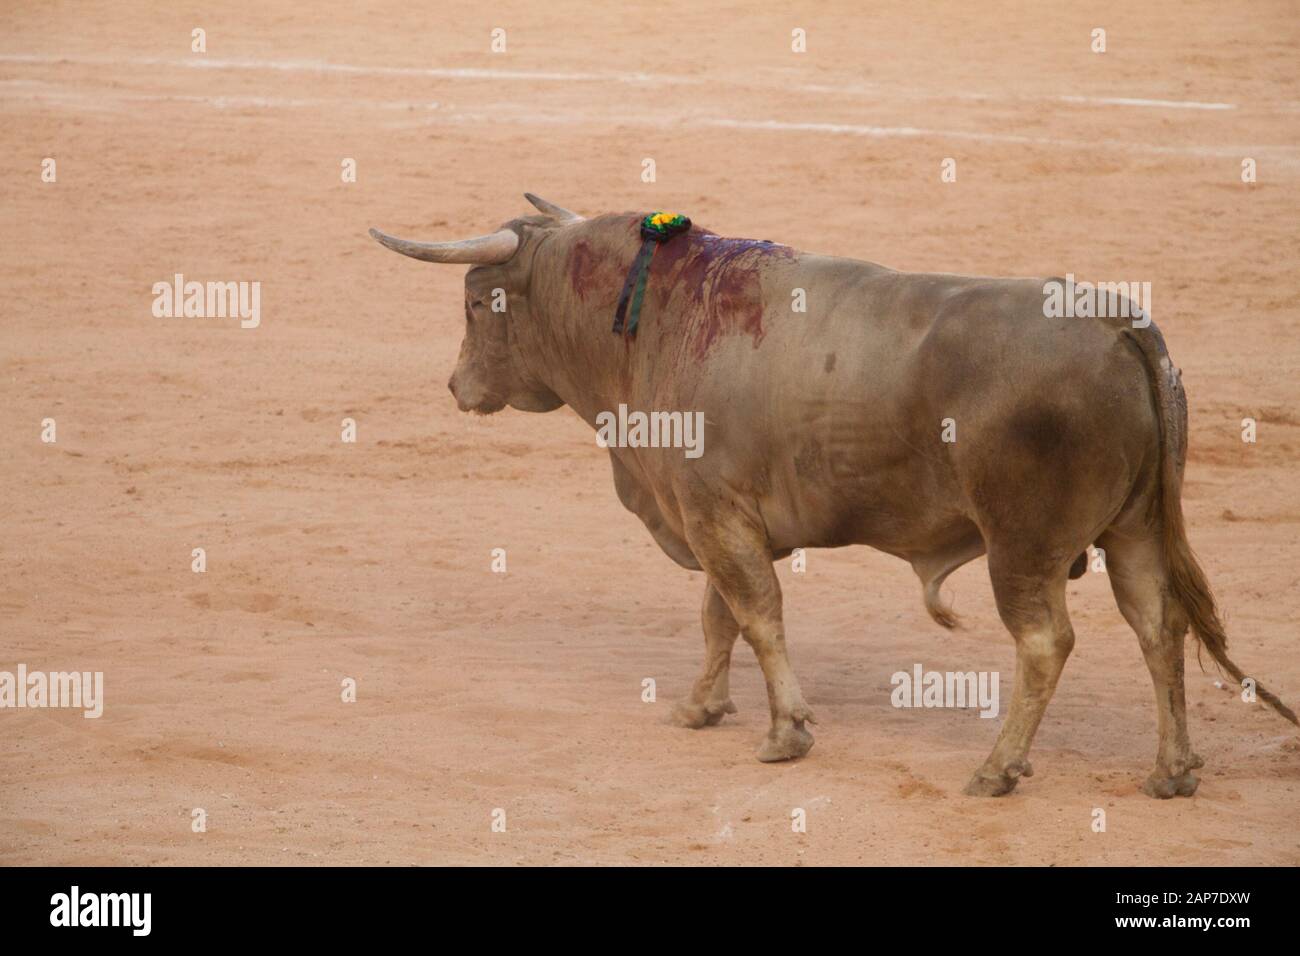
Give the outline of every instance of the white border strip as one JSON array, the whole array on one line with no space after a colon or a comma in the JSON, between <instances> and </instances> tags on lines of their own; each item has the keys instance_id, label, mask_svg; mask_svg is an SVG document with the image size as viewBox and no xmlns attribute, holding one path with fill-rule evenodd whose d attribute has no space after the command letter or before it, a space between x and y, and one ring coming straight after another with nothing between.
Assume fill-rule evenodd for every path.
<instances>
[{"instance_id":1,"label":"white border strip","mask_svg":"<svg viewBox=\"0 0 1300 956\"><path fill-rule=\"evenodd\" d=\"M1280 166L1300 166L1300 148L1281 146L1234 146L1162 145L1115 139L1072 139L977 131L767 119L753 120L720 117L640 114L611 117L588 112L545 111L515 107L461 110L445 108L434 101L266 97L262 96L136 93L119 90L87 91L61 88L30 89L30 81L0 81L1 101L27 100L73 109L103 109L114 103L169 103L207 105L217 109L288 109L299 108L377 110L423 113L423 123L513 126L569 126L598 125L661 128L674 126L779 133L798 132L878 138L929 138L1079 150L1088 150L1235 159L1247 156L1266 157Z\"/></svg>"},{"instance_id":2,"label":"white border strip","mask_svg":"<svg viewBox=\"0 0 1300 956\"><path fill-rule=\"evenodd\" d=\"M244 70L454 79L547 82L614 82L654 86L701 85L705 78L635 72L558 72L471 68L401 67L361 65L312 60L244 60L197 56L187 59L139 57L119 60L71 55L0 54L0 63L44 65L67 63L82 65L120 65L225 70ZM1088 106L1114 106L1222 111L1238 109L1235 103L1174 100L1130 97L1099 97L1075 95L1003 96L968 91L947 93L904 88L893 90L885 87L791 82L778 84L711 78L706 82L735 86L759 85L800 92L869 96L912 96L936 99L1015 100L1038 100Z\"/></svg>"}]
</instances>

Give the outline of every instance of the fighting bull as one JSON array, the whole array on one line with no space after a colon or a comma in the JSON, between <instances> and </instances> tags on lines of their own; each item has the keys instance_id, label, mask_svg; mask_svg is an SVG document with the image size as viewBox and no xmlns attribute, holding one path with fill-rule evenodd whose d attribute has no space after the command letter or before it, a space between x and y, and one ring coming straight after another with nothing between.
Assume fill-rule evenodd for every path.
<instances>
[{"instance_id":1,"label":"fighting bull","mask_svg":"<svg viewBox=\"0 0 1300 956\"><path fill-rule=\"evenodd\" d=\"M386 247L426 262L471 264L465 278L466 332L449 386L461 411L548 411L567 405L594 428L614 408L703 412L708 451L694 458L662 447L609 447L615 490L671 559L708 577L701 611L706 654L702 673L673 716L687 728L710 726L735 710L727 688L730 658L738 634L752 647L765 678L772 723L757 752L763 762L799 758L811 749L813 715L787 657L781 590L772 564L798 548L868 545L907 561L920 579L925 606L939 625L954 626L939 586L955 569L984 554L999 614L1017 646L1013 695L994 747L965 790L974 795L1004 795L1032 772L1027 753L1075 640L1066 605L1066 580L1081 573L1088 546L1102 548L1114 597L1140 644L1154 685L1158 722L1156 761L1144 789L1157 798L1193 794L1201 761L1189 742L1184 692L1184 636L1189 629L1215 662L1238 682L1246 678L1226 654L1226 636L1206 579L1188 544L1180 501L1188 433L1186 396L1158 329L1148 321L1051 316L1044 306L1045 280L906 273L863 261L806 253L772 242L723 238L695 225L654 249L635 302L644 315L634 329L610 330L630 268L642 252L639 214L582 217L529 194L540 214L513 219L492 234L456 242L413 242L370 231ZM1294 723L1295 714L1256 682L1258 697Z\"/></svg>"}]
</instances>

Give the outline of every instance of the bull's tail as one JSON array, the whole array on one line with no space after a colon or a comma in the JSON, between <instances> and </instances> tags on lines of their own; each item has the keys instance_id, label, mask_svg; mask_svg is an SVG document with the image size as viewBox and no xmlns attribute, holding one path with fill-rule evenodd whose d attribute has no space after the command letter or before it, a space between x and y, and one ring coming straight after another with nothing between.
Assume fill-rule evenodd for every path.
<instances>
[{"instance_id":1,"label":"bull's tail","mask_svg":"<svg viewBox=\"0 0 1300 956\"><path fill-rule=\"evenodd\" d=\"M1162 337L1153 324L1140 332L1127 329L1123 332L1142 352L1153 388L1160 427L1160 515L1163 532L1162 546L1169 576L1168 584L1173 597L1184 612L1199 644L1207 650L1216 663L1240 685L1247 677L1227 655L1227 637L1206 577L1187 540L1181 504L1182 473L1187 451L1187 406L1178 371L1170 360ZM1294 724L1300 724L1295 713L1274 694L1256 682L1255 691L1258 697Z\"/></svg>"}]
</instances>

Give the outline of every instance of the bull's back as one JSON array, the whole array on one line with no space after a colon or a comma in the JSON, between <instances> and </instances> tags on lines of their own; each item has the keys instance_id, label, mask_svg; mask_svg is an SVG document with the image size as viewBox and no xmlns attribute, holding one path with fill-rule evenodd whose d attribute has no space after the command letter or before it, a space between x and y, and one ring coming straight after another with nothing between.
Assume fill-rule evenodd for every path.
<instances>
[{"instance_id":1,"label":"bull's back","mask_svg":"<svg viewBox=\"0 0 1300 956\"><path fill-rule=\"evenodd\" d=\"M765 277L766 340L737 361L747 373L723 390L705 390L716 400L713 454L730 482L750 481L777 547L865 543L900 555L936 547L987 520L1012 522L1042 507L1095 506L1126 494L1157 441L1145 374L1113 324L1097 319L1045 317L1043 279L1005 279L900 273L852 260L799 257ZM795 287L807 289L808 313L778 314ZM1017 501L1032 493L1040 504Z\"/></svg>"}]
</instances>

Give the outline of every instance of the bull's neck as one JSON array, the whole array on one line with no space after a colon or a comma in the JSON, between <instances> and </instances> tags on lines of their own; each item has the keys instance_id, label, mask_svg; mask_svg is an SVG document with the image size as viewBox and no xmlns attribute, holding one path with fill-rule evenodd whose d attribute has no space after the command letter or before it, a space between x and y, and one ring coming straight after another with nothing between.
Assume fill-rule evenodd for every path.
<instances>
[{"instance_id":1,"label":"bull's neck","mask_svg":"<svg viewBox=\"0 0 1300 956\"><path fill-rule=\"evenodd\" d=\"M618 289L603 287L619 280L630 256L616 256L617 249L604 255L603 260L586 266L606 280L602 285L574 282L571 244L556 243L538 253L532 272L529 294L530 319L519 340L531 373L594 428L598 413L615 410L620 403L636 403L636 389L644 363L638 352L655 336L640 336L641 340L629 340L612 331Z\"/></svg>"}]
</instances>

